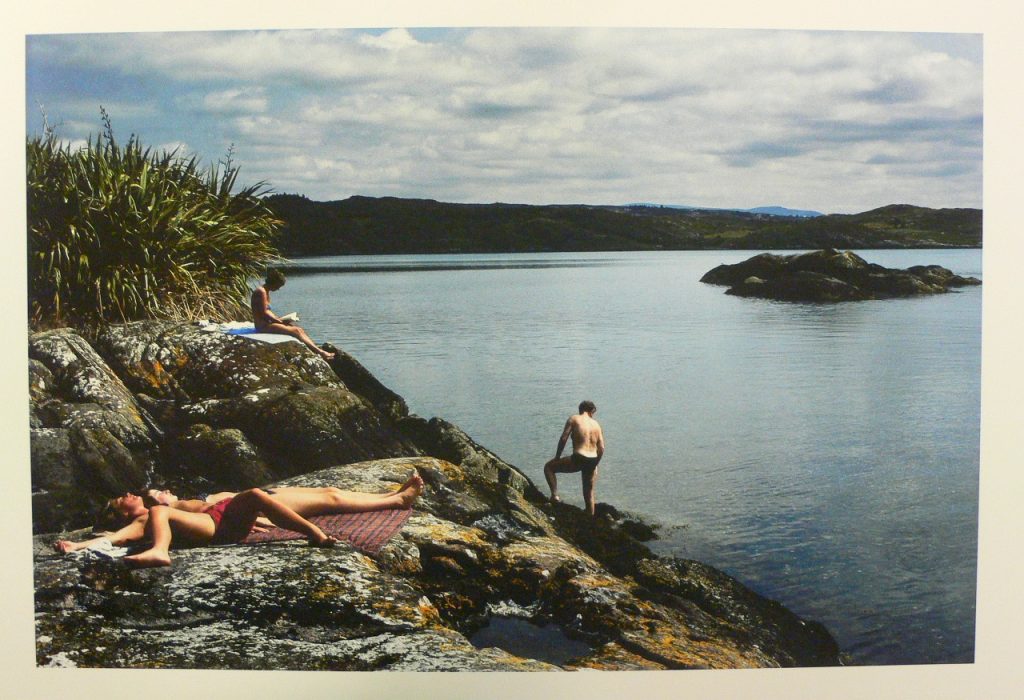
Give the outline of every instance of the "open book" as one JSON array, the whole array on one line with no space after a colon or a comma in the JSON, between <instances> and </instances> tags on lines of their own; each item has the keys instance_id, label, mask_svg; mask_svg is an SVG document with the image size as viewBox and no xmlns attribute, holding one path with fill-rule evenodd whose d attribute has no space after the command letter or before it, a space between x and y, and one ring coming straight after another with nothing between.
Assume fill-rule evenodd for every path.
<instances>
[{"instance_id":1,"label":"open book","mask_svg":"<svg viewBox=\"0 0 1024 700\"><path fill-rule=\"evenodd\" d=\"M285 322L295 322L299 321L299 317L297 312L292 312L287 314L280 317L281 320Z\"/></svg>"}]
</instances>

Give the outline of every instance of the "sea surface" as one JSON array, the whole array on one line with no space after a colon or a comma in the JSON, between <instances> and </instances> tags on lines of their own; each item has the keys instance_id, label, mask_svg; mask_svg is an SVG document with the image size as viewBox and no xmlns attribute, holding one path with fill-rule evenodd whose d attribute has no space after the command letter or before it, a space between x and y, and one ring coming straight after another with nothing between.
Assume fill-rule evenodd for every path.
<instances>
[{"instance_id":1,"label":"sea surface","mask_svg":"<svg viewBox=\"0 0 1024 700\"><path fill-rule=\"evenodd\" d=\"M980 420L981 288L922 298L831 304L798 304L734 298L698 279L719 263L738 263L753 251L682 252L328 257L296 259L286 286L273 296L275 312L298 311L314 340L344 347L422 417L443 416L546 488L541 467L554 453L562 425L583 398L595 400L608 445L597 483L597 498L662 526L655 552L708 562L802 616L825 623L853 664L971 663L974 653ZM938 263L960 274L982 277L981 250L858 251L865 259L891 267ZM582 506L578 475L563 475L559 482L562 499Z\"/></svg>"}]
</instances>

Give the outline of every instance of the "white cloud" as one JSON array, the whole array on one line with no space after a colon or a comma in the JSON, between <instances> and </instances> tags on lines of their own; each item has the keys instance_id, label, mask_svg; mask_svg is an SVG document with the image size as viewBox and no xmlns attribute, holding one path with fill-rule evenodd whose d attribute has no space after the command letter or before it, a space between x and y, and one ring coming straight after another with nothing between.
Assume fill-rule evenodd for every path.
<instances>
[{"instance_id":1,"label":"white cloud","mask_svg":"<svg viewBox=\"0 0 1024 700\"><path fill-rule=\"evenodd\" d=\"M368 35L360 35L358 40L361 45L390 50L397 50L420 45L405 28L399 28L390 30L378 36Z\"/></svg>"},{"instance_id":2,"label":"white cloud","mask_svg":"<svg viewBox=\"0 0 1024 700\"><path fill-rule=\"evenodd\" d=\"M323 31L200 33L61 37L30 40L29 61L57 75L66 66L117 81L143 80L155 90L135 107L123 99L110 102L116 126L166 123L177 110L187 131L176 137L215 152L232 142L245 171L276 186L302 186L310 197L332 199L346 192L430 197L457 201L614 202L644 200L717 206L756 206L761 196L791 206L834 210L839 197L863 209L887 203L888 193L907 190L906 201L934 205L980 206L981 66L976 40L892 33L605 29L480 29L429 33L429 40L403 28L383 32ZM86 119L91 98L57 99L63 114Z\"/></svg>"},{"instance_id":3,"label":"white cloud","mask_svg":"<svg viewBox=\"0 0 1024 700\"><path fill-rule=\"evenodd\" d=\"M201 98L202 107L209 112L216 114L235 114L262 113L267 110L268 102L263 88L256 87L247 89L230 89L206 94Z\"/></svg>"}]
</instances>

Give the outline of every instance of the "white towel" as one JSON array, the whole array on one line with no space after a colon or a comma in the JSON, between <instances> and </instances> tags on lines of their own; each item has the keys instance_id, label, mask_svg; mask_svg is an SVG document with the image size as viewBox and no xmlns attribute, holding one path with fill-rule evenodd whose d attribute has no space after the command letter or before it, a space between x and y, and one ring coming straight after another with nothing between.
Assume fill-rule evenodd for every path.
<instances>
[{"instance_id":1,"label":"white towel","mask_svg":"<svg viewBox=\"0 0 1024 700\"><path fill-rule=\"evenodd\" d=\"M214 323L207 321L199 321L200 330L207 332L217 332L226 333L231 330L254 329L254 324L250 322L236 322ZM231 334L243 338L250 339L271 344L289 342L301 342L297 338L287 335L275 333L247 333L243 334Z\"/></svg>"},{"instance_id":2,"label":"white towel","mask_svg":"<svg viewBox=\"0 0 1024 700\"><path fill-rule=\"evenodd\" d=\"M128 548L114 546L110 540L106 538L102 538L97 542L92 544L85 548L69 552L67 556L71 556L77 558L87 560L103 560L116 559L124 556L129 552Z\"/></svg>"}]
</instances>

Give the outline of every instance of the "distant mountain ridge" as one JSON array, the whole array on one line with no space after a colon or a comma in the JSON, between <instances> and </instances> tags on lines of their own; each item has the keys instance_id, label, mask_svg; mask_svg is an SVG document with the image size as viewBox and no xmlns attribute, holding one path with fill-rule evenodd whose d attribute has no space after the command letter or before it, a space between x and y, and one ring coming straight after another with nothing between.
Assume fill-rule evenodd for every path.
<instances>
[{"instance_id":1,"label":"distant mountain ridge","mask_svg":"<svg viewBox=\"0 0 1024 700\"><path fill-rule=\"evenodd\" d=\"M748 209L716 208L710 208L698 207L687 205L668 205L649 203L634 203L626 206L637 206L661 208L713 211L726 211L761 214L776 216L800 217L805 218L823 216L822 212L811 210L792 209L778 205L757 207Z\"/></svg>"},{"instance_id":2,"label":"distant mountain ridge","mask_svg":"<svg viewBox=\"0 0 1024 700\"><path fill-rule=\"evenodd\" d=\"M859 214L804 216L749 211L685 208L643 205L585 205L455 204L426 199L356 197L321 203L296 194L275 194L263 200L284 223L278 243L285 256L367 254L478 253L728 249L763 250L982 247L982 211L977 209L932 209L903 204L891 205Z\"/></svg>"}]
</instances>

